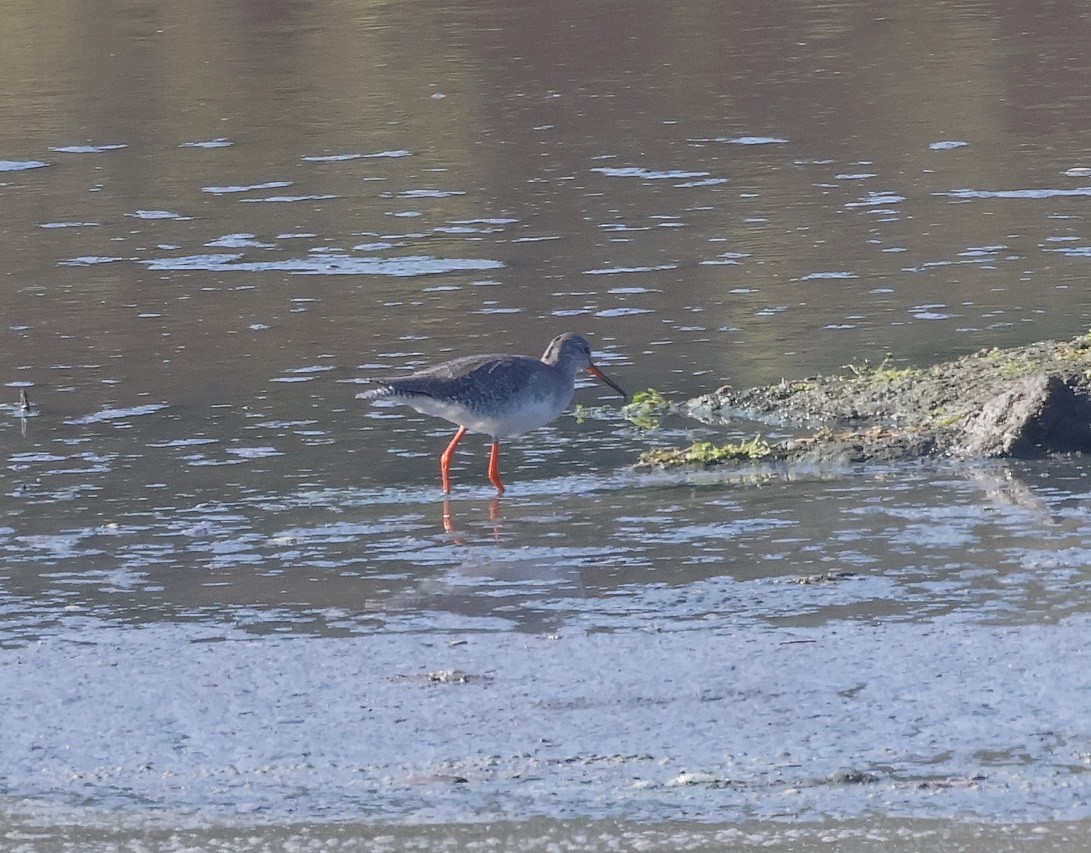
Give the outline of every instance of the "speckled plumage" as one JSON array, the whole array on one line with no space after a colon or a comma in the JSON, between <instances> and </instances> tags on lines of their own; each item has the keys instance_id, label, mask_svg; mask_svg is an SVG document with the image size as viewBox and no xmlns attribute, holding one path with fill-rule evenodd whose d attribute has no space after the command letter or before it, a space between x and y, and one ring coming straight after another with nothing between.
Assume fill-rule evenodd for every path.
<instances>
[{"instance_id":1,"label":"speckled plumage","mask_svg":"<svg viewBox=\"0 0 1091 853\"><path fill-rule=\"evenodd\" d=\"M449 490L448 468L451 454L466 429L493 437L493 455L490 461L490 480L503 492L496 466L499 440L541 427L558 417L570 403L574 393L576 374L586 369L628 399L626 393L592 364L590 344L579 335L565 334L552 340L540 360L518 355L492 354L461 357L403 376L371 379L378 387L356 395L363 399L394 398L423 413L441 417L459 426L459 430L440 462L445 490Z\"/></svg>"}]
</instances>

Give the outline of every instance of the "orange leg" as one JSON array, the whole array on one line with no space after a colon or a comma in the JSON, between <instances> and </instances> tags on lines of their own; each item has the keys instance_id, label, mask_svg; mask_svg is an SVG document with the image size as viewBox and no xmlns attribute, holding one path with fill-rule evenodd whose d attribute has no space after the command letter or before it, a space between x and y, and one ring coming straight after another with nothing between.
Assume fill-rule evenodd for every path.
<instances>
[{"instance_id":1,"label":"orange leg","mask_svg":"<svg viewBox=\"0 0 1091 853\"><path fill-rule=\"evenodd\" d=\"M451 491L449 470L455 450L467 431L466 426L460 426L449 445L440 457L441 476L442 488L445 494Z\"/></svg>"},{"instance_id":2,"label":"orange leg","mask_svg":"<svg viewBox=\"0 0 1091 853\"><path fill-rule=\"evenodd\" d=\"M500 444L498 440L493 440L489 461L488 474L489 479L497 489L499 493L503 493L505 489L500 479L499 468L498 464L499 460Z\"/></svg>"}]
</instances>

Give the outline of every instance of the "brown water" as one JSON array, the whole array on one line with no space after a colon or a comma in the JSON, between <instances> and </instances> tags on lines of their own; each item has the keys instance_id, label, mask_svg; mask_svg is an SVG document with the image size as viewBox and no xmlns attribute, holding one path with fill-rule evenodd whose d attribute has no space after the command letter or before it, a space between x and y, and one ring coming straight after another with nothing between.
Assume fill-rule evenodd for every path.
<instances>
[{"instance_id":1,"label":"brown water","mask_svg":"<svg viewBox=\"0 0 1091 853\"><path fill-rule=\"evenodd\" d=\"M635 821L653 834L684 822L929 820L981 822L984 834L1090 819L1086 664L1088 463L1080 457L1013 465L647 476L628 469L642 447L769 431L751 423L715 429L677 419L648 434L625 421L600 385L577 392L588 412L509 443L502 464L510 491L494 504L480 436L462 444L450 503L440 500L436 457L453 431L443 422L354 400L360 378L481 350L537 353L561 330L588 335L604 368L631 391L654 386L673 398L883 360L919 365L970 351L1086 332L1091 241L1091 17L1081 4L790 4L346 3L14 6L0 35L0 318L0 456L5 466L0 498L0 811L43 844L110 842L60 833L69 824L233 833L240 825L323 837L330 822L448 827L519 818ZM21 387L36 409L19 413Z\"/></svg>"}]
</instances>

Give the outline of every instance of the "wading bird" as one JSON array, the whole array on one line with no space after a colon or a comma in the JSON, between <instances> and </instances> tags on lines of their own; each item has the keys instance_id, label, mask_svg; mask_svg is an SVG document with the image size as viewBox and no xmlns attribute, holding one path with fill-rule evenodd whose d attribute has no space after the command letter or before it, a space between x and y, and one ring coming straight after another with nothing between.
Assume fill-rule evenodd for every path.
<instances>
[{"instance_id":1,"label":"wading bird","mask_svg":"<svg viewBox=\"0 0 1091 853\"><path fill-rule=\"evenodd\" d=\"M542 427L557 418L572 401L577 373L587 371L628 400L628 394L592 363L590 344L577 334L563 334L552 340L540 360L518 355L500 354L473 355L454 359L408 375L370 379L379 387L357 394L358 398L372 400L391 398L408 405L422 413L444 418L460 427L440 458L441 480L444 493L450 493L450 466L455 450L467 431L482 433L493 438L487 476L500 493L504 491L499 472L500 440Z\"/></svg>"}]
</instances>

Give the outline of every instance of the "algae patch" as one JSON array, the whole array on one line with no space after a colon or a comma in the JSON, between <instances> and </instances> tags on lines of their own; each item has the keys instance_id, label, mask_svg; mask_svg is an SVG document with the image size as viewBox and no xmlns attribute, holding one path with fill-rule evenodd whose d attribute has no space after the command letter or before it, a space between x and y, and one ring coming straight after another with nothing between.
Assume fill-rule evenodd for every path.
<instances>
[{"instance_id":1,"label":"algae patch","mask_svg":"<svg viewBox=\"0 0 1091 853\"><path fill-rule=\"evenodd\" d=\"M622 408L623 416L640 429L651 430L659 427L662 416L668 414L672 408L670 402L657 390L649 387L647 390L638 392L633 395L630 402Z\"/></svg>"},{"instance_id":2,"label":"algae patch","mask_svg":"<svg viewBox=\"0 0 1091 853\"><path fill-rule=\"evenodd\" d=\"M642 453L638 464L648 466L701 465L716 465L731 462L744 462L765 461L784 457L784 451L780 446L772 444L757 436L751 440L735 443L718 444L708 441L694 443L687 448L679 449L669 449L657 448Z\"/></svg>"},{"instance_id":3,"label":"algae patch","mask_svg":"<svg viewBox=\"0 0 1091 853\"><path fill-rule=\"evenodd\" d=\"M888 354L878 366L872 366L866 358L859 366L851 363L843 366L852 373L851 382L865 382L884 383L911 378L921 375L922 371L916 368L897 368L892 366L892 358ZM811 386L807 390L817 387L817 383L807 383Z\"/></svg>"}]
</instances>

